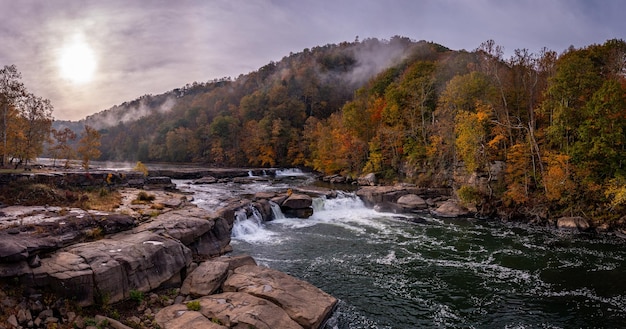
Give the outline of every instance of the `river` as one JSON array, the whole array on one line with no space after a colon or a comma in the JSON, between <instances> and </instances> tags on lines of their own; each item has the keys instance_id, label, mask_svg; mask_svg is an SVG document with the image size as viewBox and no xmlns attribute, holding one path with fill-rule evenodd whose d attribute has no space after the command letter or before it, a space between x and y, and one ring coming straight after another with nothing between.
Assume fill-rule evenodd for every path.
<instances>
[{"instance_id":1,"label":"river","mask_svg":"<svg viewBox=\"0 0 626 329\"><path fill-rule=\"evenodd\" d=\"M308 219L284 218L280 212L274 212L279 219L263 223L254 218L238 219L233 230L233 254L250 254L261 265L280 270L311 283L340 299L337 310L325 328L415 328L420 327L521 328L626 327L626 241L610 235L582 235L523 225L465 218L440 220L427 215L421 216L424 222L417 224L395 214L376 212L365 207L361 201L351 193L340 193L336 199L317 198L314 203L314 215ZM215 209L232 196L270 190L283 190L294 184L311 183L298 172L278 173L286 175L295 175L297 179L271 183L191 185L186 181L176 181L180 189L194 192L195 203L207 209Z\"/></svg>"}]
</instances>

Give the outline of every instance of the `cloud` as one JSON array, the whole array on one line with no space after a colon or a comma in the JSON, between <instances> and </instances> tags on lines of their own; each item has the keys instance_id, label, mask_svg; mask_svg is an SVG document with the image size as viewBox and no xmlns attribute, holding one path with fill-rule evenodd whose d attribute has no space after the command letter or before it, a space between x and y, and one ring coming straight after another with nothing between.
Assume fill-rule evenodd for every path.
<instances>
[{"instance_id":1,"label":"cloud","mask_svg":"<svg viewBox=\"0 0 626 329\"><path fill-rule=\"evenodd\" d=\"M228 0L132 1L59 0L53 1L21 0L0 2L0 65L15 64L23 74L25 84L33 93L50 99L55 107L54 116L63 119L78 119L145 94L161 93L195 81L202 82L226 76L234 77L255 70L271 61L277 61L291 52L326 44L352 40L356 37L387 39L395 35L436 42L453 49L474 50L481 42L492 39L504 47L507 54L520 47L535 52L544 47L560 52L572 45L579 47L613 38L623 38L626 24L622 18L626 4L617 0L552 0L503 1L495 0L389 0L328 0L312 1L254 0L233 2ZM56 58L64 44L76 33L83 33L98 56L98 73L95 80L85 85L73 85L59 78Z\"/></svg>"}]
</instances>

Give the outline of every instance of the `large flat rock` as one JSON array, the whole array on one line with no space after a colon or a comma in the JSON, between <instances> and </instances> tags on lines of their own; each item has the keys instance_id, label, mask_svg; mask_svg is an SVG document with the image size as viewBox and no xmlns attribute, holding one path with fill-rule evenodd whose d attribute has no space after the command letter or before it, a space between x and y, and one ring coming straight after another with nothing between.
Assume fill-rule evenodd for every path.
<instances>
[{"instance_id":1,"label":"large flat rock","mask_svg":"<svg viewBox=\"0 0 626 329\"><path fill-rule=\"evenodd\" d=\"M108 238L92 242L73 245L62 252L55 253L51 257L42 259L40 267L32 269L33 286L49 286L62 296L70 297L80 305L85 306L93 304L98 297L105 297L112 303L128 298L133 290L146 292L155 289L178 274L192 262L192 252L179 241L149 232L140 233L121 233Z\"/></svg>"},{"instance_id":2,"label":"large flat rock","mask_svg":"<svg viewBox=\"0 0 626 329\"><path fill-rule=\"evenodd\" d=\"M282 272L264 267L251 265L237 267L223 284L223 292L244 292L269 301L279 306L295 321L304 328L318 328L329 316L337 303L337 299L307 282L297 279Z\"/></svg>"},{"instance_id":3,"label":"large flat rock","mask_svg":"<svg viewBox=\"0 0 626 329\"><path fill-rule=\"evenodd\" d=\"M175 305L167 307L157 313L155 319L160 326L164 328L244 328L271 329L301 329L302 327L297 323L282 309L273 303L246 293L238 292L227 292L204 297L196 300L200 305L200 311L191 311L184 305ZM212 323L212 326L203 326L207 323Z\"/></svg>"}]
</instances>

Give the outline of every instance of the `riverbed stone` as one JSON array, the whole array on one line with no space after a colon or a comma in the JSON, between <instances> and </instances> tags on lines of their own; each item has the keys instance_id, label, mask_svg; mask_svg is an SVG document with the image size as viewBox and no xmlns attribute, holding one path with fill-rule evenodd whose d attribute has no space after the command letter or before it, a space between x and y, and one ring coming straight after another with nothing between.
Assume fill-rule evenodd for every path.
<instances>
[{"instance_id":1,"label":"riverbed stone","mask_svg":"<svg viewBox=\"0 0 626 329\"><path fill-rule=\"evenodd\" d=\"M433 215L438 217L451 218L462 217L470 215L470 212L464 207L460 205L456 202L451 200L447 200L436 209L432 211Z\"/></svg>"},{"instance_id":2,"label":"riverbed stone","mask_svg":"<svg viewBox=\"0 0 626 329\"><path fill-rule=\"evenodd\" d=\"M590 226L588 222L585 218L578 216L572 217L562 217L557 219L556 225L558 229L563 230L576 230L583 231L588 230Z\"/></svg>"},{"instance_id":3,"label":"riverbed stone","mask_svg":"<svg viewBox=\"0 0 626 329\"><path fill-rule=\"evenodd\" d=\"M290 209L302 209L307 208L312 206L312 199L310 196L303 194L294 194L296 193L292 194L286 199L282 202L281 207L287 208Z\"/></svg>"},{"instance_id":4,"label":"riverbed stone","mask_svg":"<svg viewBox=\"0 0 626 329\"><path fill-rule=\"evenodd\" d=\"M317 328L329 317L337 302L337 299L307 282L297 279L282 272L264 267L251 265L245 265L234 270L223 285L223 292L244 292L270 301L279 306L295 321L304 328Z\"/></svg>"},{"instance_id":5,"label":"riverbed stone","mask_svg":"<svg viewBox=\"0 0 626 329\"><path fill-rule=\"evenodd\" d=\"M406 210L411 211L427 209L428 207L426 201L417 195L413 194L402 195L397 201L397 205L398 203L400 206Z\"/></svg>"}]
</instances>

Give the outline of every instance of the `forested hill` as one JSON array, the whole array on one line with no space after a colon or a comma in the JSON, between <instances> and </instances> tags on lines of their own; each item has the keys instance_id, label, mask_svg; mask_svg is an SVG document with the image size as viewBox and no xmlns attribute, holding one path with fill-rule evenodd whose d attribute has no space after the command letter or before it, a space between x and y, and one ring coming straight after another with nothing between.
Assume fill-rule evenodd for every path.
<instances>
[{"instance_id":1,"label":"forested hill","mask_svg":"<svg viewBox=\"0 0 626 329\"><path fill-rule=\"evenodd\" d=\"M511 215L517 213L543 218L556 214L580 215L607 223L626 222L626 112L626 43L622 40L609 40L603 44L565 50L562 54L545 49L538 53L517 49L510 58L504 58L502 49L492 41L487 41L471 52L450 50L437 44L395 37L388 41L372 39L305 49L238 78L191 85L160 96L146 96L118 109L144 108L149 115L101 129L103 158L113 160L196 162L217 166L306 166L328 174L358 175L372 171L391 181L408 181L424 186L453 186L463 201L487 212L492 206Z\"/></svg>"},{"instance_id":2,"label":"forested hill","mask_svg":"<svg viewBox=\"0 0 626 329\"><path fill-rule=\"evenodd\" d=\"M101 159L182 162L198 162L218 166L250 166L295 165L287 153L296 155L294 140L301 137L305 121L310 117L325 119L331 114L341 110L342 106L354 96L354 91L383 70L403 62L411 56L435 59L437 52L448 50L438 45L425 42L414 42L406 38L396 36L389 40L367 39L361 42L334 44L307 49L285 57L280 62L271 62L258 70L234 79L224 78L202 83L195 82L159 95L145 95L90 116L78 122L56 121L52 126L57 129L68 127L78 133L85 124L100 130L102 135ZM270 135L246 134L250 129L267 132L272 131ZM263 147L253 138L272 142L272 147ZM249 149L242 149L241 145L247 145ZM301 164L303 155L298 155Z\"/></svg>"}]
</instances>

